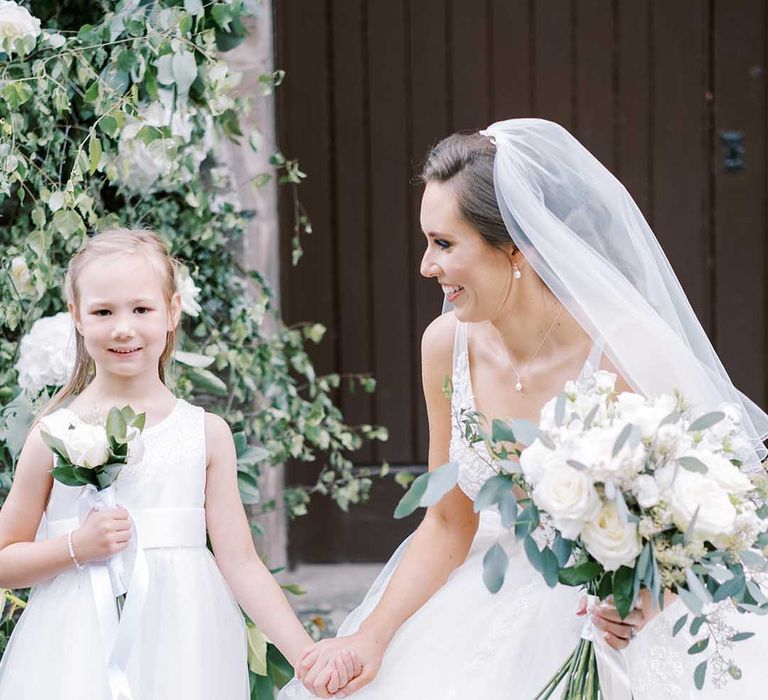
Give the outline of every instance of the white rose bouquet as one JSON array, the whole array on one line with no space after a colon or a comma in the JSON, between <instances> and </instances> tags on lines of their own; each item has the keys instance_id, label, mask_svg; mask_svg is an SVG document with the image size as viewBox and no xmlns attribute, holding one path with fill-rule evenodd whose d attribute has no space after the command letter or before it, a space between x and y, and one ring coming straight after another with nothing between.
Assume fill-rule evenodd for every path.
<instances>
[{"instance_id":1,"label":"white rose bouquet","mask_svg":"<svg viewBox=\"0 0 768 700\"><path fill-rule=\"evenodd\" d=\"M502 523L522 540L527 557L549 585L582 586L595 599L611 598L621 616L626 617L639 602L642 589L662 608L665 590L679 595L689 610L674 626L675 635L689 622L691 635L697 638L688 653L704 652L714 638L715 653L697 666L693 677L697 688L703 687L708 663L738 679L740 672L733 663L717 657L721 649L750 636L723 625L716 619L717 604L727 600L741 612L768 613L768 601L753 575L767 569L763 552L768 546L768 481L762 472L751 476L741 471L739 456L750 448L740 427L740 413L730 404L694 419L682 395L663 395L651 398L615 390L616 375L601 370L587 378L566 383L563 392L543 407L538 427L527 421L493 421L491 435L484 433L481 415L473 412L458 417L465 437L473 446L484 445L486 450L476 450L497 472L485 482L475 501L475 511L490 507L500 512ZM602 696L598 671L602 654L618 654L605 645L596 649L588 626L580 643L536 699L549 698L564 683L563 698L596 700ZM457 465L450 463L417 479L401 502L395 516L403 516L420 505L430 506L456 483ZM498 542L484 556L484 580L491 593L500 590L509 560ZM718 630L729 630L727 639L717 640Z\"/></svg>"},{"instance_id":2,"label":"white rose bouquet","mask_svg":"<svg viewBox=\"0 0 768 700\"><path fill-rule=\"evenodd\" d=\"M143 444L140 436L145 424L145 413L136 414L129 406L119 409L114 407L110 410L104 424L92 424L67 411L58 411L40 419L41 437L57 458L51 473L54 479L68 486L83 487L81 498L80 517L81 523L91 509L104 510L115 508L116 502L113 486L125 464L139 462L143 456ZM115 598L127 593L122 559L119 555L108 560L109 573Z\"/></svg>"}]
</instances>

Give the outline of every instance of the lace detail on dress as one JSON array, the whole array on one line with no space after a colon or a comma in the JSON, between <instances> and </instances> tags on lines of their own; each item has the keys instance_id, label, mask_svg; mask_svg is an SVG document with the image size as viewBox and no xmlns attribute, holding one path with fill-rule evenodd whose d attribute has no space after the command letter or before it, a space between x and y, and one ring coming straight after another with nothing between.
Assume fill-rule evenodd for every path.
<instances>
[{"instance_id":1,"label":"lace detail on dress","mask_svg":"<svg viewBox=\"0 0 768 700\"><path fill-rule=\"evenodd\" d=\"M475 410L475 402L471 384L466 333L466 324L457 323L452 379L452 425L449 452L449 458L459 464L459 474L458 485L467 496L474 501L486 480L496 472L489 463L491 459L483 443L477 443L474 447L470 447L463 434L462 417L466 412Z\"/></svg>"}]
</instances>

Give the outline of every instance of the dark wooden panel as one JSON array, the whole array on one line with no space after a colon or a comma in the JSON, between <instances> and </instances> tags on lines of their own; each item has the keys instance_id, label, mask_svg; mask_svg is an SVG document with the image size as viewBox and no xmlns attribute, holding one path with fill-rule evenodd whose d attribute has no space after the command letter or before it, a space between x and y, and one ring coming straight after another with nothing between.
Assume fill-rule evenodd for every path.
<instances>
[{"instance_id":1,"label":"dark wooden panel","mask_svg":"<svg viewBox=\"0 0 768 700\"><path fill-rule=\"evenodd\" d=\"M615 172L614 121L614 24L613 0L581 0L574 5L576 73L576 137L608 168Z\"/></svg>"},{"instance_id":2,"label":"dark wooden panel","mask_svg":"<svg viewBox=\"0 0 768 700\"><path fill-rule=\"evenodd\" d=\"M532 112L532 39L530 29L531 15L528 2L503 0L494 0L490 3L491 41L491 69L492 81L490 98L491 122L511 118L531 116Z\"/></svg>"},{"instance_id":3,"label":"dark wooden panel","mask_svg":"<svg viewBox=\"0 0 768 700\"><path fill-rule=\"evenodd\" d=\"M654 54L653 77L654 85L653 204L655 231L695 310L706 329L710 331L710 291L708 265L709 249L709 218L708 102L705 95L708 83L707 25L706 4L697 0L679 0L673 3L655 0L652 42Z\"/></svg>"},{"instance_id":4,"label":"dark wooden panel","mask_svg":"<svg viewBox=\"0 0 768 700\"><path fill-rule=\"evenodd\" d=\"M617 138L616 169L619 177L649 221L653 225L653 216L650 199L651 141L650 119L653 97L649 70L651 59L650 27L652 4L645 2L639 3L634 0L618 0L616 10L618 69L617 92Z\"/></svg>"},{"instance_id":5,"label":"dark wooden panel","mask_svg":"<svg viewBox=\"0 0 768 700\"><path fill-rule=\"evenodd\" d=\"M763 329L765 325L766 227L765 197L766 104L765 67L766 51L766 8L763 0L741 0L739 12L734 12L731 4L716 1L714 18L715 38L715 96L716 114L714 140L715 191L716 335L718 353L735 384L756 401L765 404L766 350ZM723 160L724 152L719 135L725 131L738 131L744 135L745 157L743 171L727 172Z\"/></svg>"},{"instance_id":6,"label":"dark wooden panel","mask_svg":"<svg viewBox=\"0 0 768 700\"><path fill-rule=\"evenodd\" d=\"M450 8L451 77L452 131L478 130L487 126L490 118L489 100L490 84L488 27L487 8L486 3L475 0L448 0Z\"/></svg>"},{"instance_id":7,"label":"dark wooden panel","mask_svg":"<svg viewBox=\"0 0 768 700\"><path fill-rule=\"evenodd\" d=\"M575 119L573 99L573 33L571 3L563 0L538 0L531 5L534 11L535 54L535 103L533 107L536 115L556 122L573 131Z\"/></svg>"},{"instance_id":8,"label":"dark wooden panel","mask_svg":"<svg viewBox=\"0 0 768 700\"><path fill-rule=\"evenodd\" d=\"M281 260L281 291L283 316L288 324L304 321L322 322L329 330L321 344L310 349L318 372L330 372L336 368L337 319L334 310L336 287L336 269L334 257L334 232L332 206L331 111L328 90L330 79L328 56L328 28L326 24L326 4L324 0L294 0L276 4L276 22L278 27L290 27L290 31L279 31L277 45L277 64L287 72L286 81L278 93L278 120L280 147L287 157L298 157L304 171L310 174L308 182L300 187L300 197L312 220L314 233L302 238L306 258L296 268L291 265L290 243L294 218L291 191L287 188L280 189L282 251ZM292 554L324 546L333 546L332 538L327 538L328 545L318 541L314 521L298 519L290 524L289 537ZM315 483L320 466L292 462L287 465L286 478L289 483ZM321 522L330 517L330 503L317 500L312 517Z\"/></svg>"},{"instance_id":9,"label":"dark wooden panel","mask_svg":"<svg viewBox=\"0 0 768 700\"><path fill-rule=\"evenodd\" d=\"M371 301L370 239L368 233L369 195L368 131L366 95L367 91L367 47L360 28L365 19L365 5L361 3L334 2L332 6L333 68L334 196L335 224L338 243L337 251L340 291L338 299L339 317L338 321L339 343L338 368L341 373L373 372L372 351L372 327L373 312ZM372 396L360 390L350 391L347 382L342 382L341 407L347 421L356 424L373 423ZM369 442L353 456L357 463L373 463L373 449Z\"/></svg>"},{"instance_id":10,"label":"dark wooden panel","mask_svg":"<svg viewBox=\"0 0 768 700\"><path fill-rule=\"evenodd\" d=\"M449 50L445 41L447 22L446 3L442 0L420 0L410 3L410 29L411 139L410 148L412 176L417 175L423 166L428 149L449 133L448 86ZM420 374L420 339L427 325L441 313L443 295L435 280L427 280L419 275L419 263L426 245L420 224L421 185L412 180L410 188L410 201L411 213L409 233L413 252L411 259L414 299L412 365L415 369L413 375L413 401L415 406L414 455L416 463L426 464L428 449L428 427Z\"/></svg>"},{"instance_id":11,"label":"dark wooden panel","mask_svg":"<svg viewBox=\"0 0 768 700\"><path fill-rule=\"evenodd\" d=\"M413 424L411 387L415 379L411 362L411 307L409 277L409 203L407 184L410 171L407 132L405 41L405 17L402 3L371 1L368 5L370 159L371 196L370 231L373 255L371 275L373 283L375 373L379 382L375 398L375 420L389 428L391 439L378 454L395 463L412 463L412 444L408 438Z\"/></svg>"}]
</instances>

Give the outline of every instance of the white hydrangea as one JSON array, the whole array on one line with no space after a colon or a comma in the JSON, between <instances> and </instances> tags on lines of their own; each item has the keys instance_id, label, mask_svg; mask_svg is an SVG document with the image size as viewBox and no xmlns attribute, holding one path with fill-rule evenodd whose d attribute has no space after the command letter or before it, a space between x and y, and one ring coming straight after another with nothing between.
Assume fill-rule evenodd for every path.
<instances>
[{"instance_id":1,"label":"white hydrangea","mask_svg":"<svg viewBox=\"0 0 768 700\"><path fill-rule=\"evenodd\" d=\"M15 367L19 376L18 382L22 388L32 392L38 392L46 386L61 386L66 382L74 369L75 361L75 329L70 313L62 312L53 316L41 318L34 323L28 334L22 338L20 346L20 357Z\"/></svg>"}]
</instances>

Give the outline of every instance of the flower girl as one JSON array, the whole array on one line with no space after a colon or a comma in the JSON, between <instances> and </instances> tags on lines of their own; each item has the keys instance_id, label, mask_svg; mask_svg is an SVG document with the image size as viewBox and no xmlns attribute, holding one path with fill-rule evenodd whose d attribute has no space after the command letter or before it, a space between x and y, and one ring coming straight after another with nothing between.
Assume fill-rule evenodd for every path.
<instances>
[{"instance_id":1,"label":"flower girl","mask_svg":"<svg viewBox=\"0 0 768 700\"><path fill-rule=\"evenodd\" d=\"M0 664L0 700L246 700L249 696L246 631L237 602L294 665L314 644L292 611L282 591L256 554L238 490L235 449L229 427L221 418L175 397L164 382L164 369L173 350L180 313L180 296L176 289L174 263L161 239L152 232L119 229L92 236L71 260L66 277L66 296L76 329L76 366L66 386L55 396L44 417L31 430L19 459L12 488L0 514L0 588L35 587ZM115 508L90 508L86 489L53 480L54 456L41 437L41 426L96 416L127 405L145 416L140 455L127 461L114 484ZM334 692L361 670L352 654L335 657L326 695ZM99 574L107 561L121 560L128 593L119 615L113 586ZM209 536L215 559L205 546Z\"/></svg>"}]
</instances>

